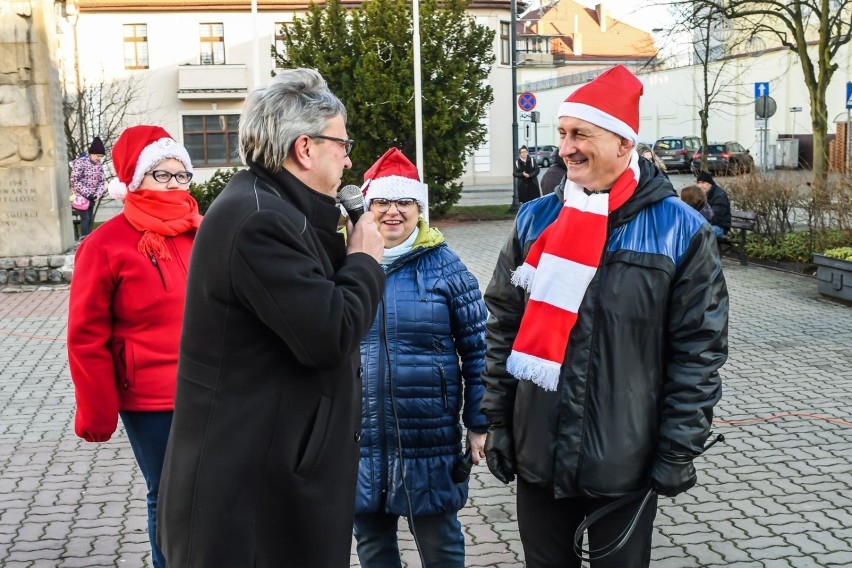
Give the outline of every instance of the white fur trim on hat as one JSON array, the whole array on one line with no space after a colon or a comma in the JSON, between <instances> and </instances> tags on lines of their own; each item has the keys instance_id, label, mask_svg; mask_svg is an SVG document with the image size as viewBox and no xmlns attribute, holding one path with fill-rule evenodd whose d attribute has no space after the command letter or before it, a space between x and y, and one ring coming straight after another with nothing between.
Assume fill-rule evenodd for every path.
<instances>
[{"instance_id":1,"label":"white fur trim on hat","mask_svg":"<svg viewBox=\"0 0 852 568\"><path fill-rule=\"evenodd\" d=\"M638 143L638 134L625 122L592 106L581 103L565 101L560 106L557 117L569 116L580 119L610 131L625 138L632 140L634 144Z\"/></svg>"},{"instance_id":2,"label":"white fur trim on hat","mask_svg":"<svg viewBox=\"0 0 852 568\"><path fill-rule=\"evenodd\" d=\"M136 190L141 183L144 176L150 169L160 162L166 159L175 159L181 162L189 173L193 171L190 158L187 151L182 145L170 138L164 137L146 146L139 155L133 177L127 188L131 191Z\"/></svg>"},{"instance_id":3,"label":"white fur trim on hat","mask_svg":"<svg viewBox=\"0 0 852 568\"><path fill-rule=\"evenodd\" d=\"M414 179L402 176L392 175L369 180L366 186L365 205L368 209L372 200L381 198L384 199L396 199L411 198L417 200L421 213L426 211L428 191L427 185Z\"/></svg>"},{"instance_id":4,"label":"white fur trim on hat","mask_svg":"<svg viewBox=\"0 0 852 568\"><path fill-rule=\"evenodd\" d=\"M127 186L116 177L111 179L108 185L108 192L111 197L116 200L123 201L125 200L127 193Z\"/></svg>"}]
</instances>

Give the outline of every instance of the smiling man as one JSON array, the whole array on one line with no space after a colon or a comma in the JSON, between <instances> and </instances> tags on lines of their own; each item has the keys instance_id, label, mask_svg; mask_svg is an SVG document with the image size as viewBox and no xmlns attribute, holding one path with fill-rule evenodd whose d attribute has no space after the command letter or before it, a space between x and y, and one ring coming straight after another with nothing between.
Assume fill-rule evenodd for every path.
<instances>
[{"instance_id":1,"label":"smiling man","mask_svg":"<svg viewBox=\"0 0 852 568\"><path fill-rule=\"evenodd\" d=\"M379 264L385 245L371 212L363 213L346 244L337 229L340 212L333 199L344 169L351 167L345 109L316 70L294 69L279 72L270 84L249 94L239 124L240 155L248 168L236 174L210 208L199 230L190 264L178 368L175 410L160 490L159 541L169 567L205 567L348 566L358 464L361 394L358 347L371 325L384 290L385 275Z\"/></svg>"},{"instance_id":2,"label":"smiling man","mask_svg":"<svg viewBox=\"0 0 852 568\"><path fill-rule=\"evenodd\" d=\"M728 296L713 232L704 219L677 197L667 177L636 153L642 83L623 66L617 66L571 94L559 108L559 153L567 165L567 181L557 192L526 204L519 211L512 236L502 250L484 299L488 308L486 368L482 376L488 390L481 406L490 422L485 455L492 473L506 484L518 476L517 503L519 528L528 568L580 567L580 558L573 552L572 537L583 519L620 498L655 489L646 507L639 512L637 500L604 516L590 527L588 548L602 550L615 541L636 514L636 529L617 552L592 563L593 567L643 568L650 564L652 530L658 494L672 497L692 487L698 479L692 461L702 451L722 389L718 370L726 360Z\"/></svg>"}]
</instances>

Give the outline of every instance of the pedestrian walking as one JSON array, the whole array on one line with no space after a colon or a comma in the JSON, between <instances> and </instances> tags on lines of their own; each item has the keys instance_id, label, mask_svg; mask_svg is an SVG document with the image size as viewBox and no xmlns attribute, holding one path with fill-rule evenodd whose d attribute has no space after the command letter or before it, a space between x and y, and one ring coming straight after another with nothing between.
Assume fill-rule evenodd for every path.
<instances>
[{"instance_id":1,"label":"pedestrian walking","mask_svg":"<svg viewBox=\"0 0 852 568\"><path fill-rule=\"evenodd\" d=\"M518 179L517 185L518 199L521 204L537 198L541 196L537 177L540 171L534 157L530 156L526 146L522 146L519 150L519 157L515 160L513 176Z\"/></svg>"},{"instance_id":2,"label":"pedestrian walking","mask_svg":"<svg viewBox=\"0 0 852 568\"><path fill-rule=\"evenodd\" d=\"M81 155L72 162L72 169L70 177L70 183L72 194L72 208L77 211L80 217L80 239L84 238L91 233L93 227L95 204L105 190L105 177L103 169L103 161L106 152L105 147L101 139L95 135L86 152Z\"/></svg>"}]
</instances>

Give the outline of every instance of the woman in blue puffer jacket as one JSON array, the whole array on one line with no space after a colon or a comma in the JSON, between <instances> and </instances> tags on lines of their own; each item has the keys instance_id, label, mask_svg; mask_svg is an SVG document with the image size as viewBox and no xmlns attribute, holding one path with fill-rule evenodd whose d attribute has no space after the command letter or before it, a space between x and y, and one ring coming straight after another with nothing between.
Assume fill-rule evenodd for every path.
<instances>
[{"instance_id":1,"label":"woman in blue puffer jacket","mask_svg":"<svg viewBox=\"0 0 852 568\"><path fill-rule=\"evenodd\" d=\"M462 421L467 430L467 444L473 464L483 459L487 421L478 408L485 389L479 377L484 365L484 331L486 312L476 279L444 241L442 234L419 216L426 204L426 186L419 182L416 169L399 150L391 149L365 174L367 208L375 216L386 245L382 264L388 277L385 295L369 334L361 343L363 398L362 432L354 530L361 567L400 567L397 527L400 516L407 518L421 556L422 566L464 567L464 540L457 514L468 498L468 482L452 472L463 464Z\"/></svg>"}]
</instances>

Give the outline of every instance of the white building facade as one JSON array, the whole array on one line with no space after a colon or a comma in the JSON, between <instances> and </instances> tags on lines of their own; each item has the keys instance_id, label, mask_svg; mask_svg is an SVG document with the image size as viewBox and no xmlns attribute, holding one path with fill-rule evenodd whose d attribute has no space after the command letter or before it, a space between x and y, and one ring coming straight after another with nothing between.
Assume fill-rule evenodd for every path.
<instances>
[{"instance_id":1,"label":"white building facade","mask_svg":"<svg viewBox=\"0 0 852 568\"><path fill-rule=\"evenodd\" d=\"M166 0L132 2L120 0L79 0L76 14L65 24L63 48L66 77L73 78L78 72L81 83L122 82L136 90L127 124L155 123L162 126L186 146L196 169L196 180L205 181L218 169L239 166L237 130L239 116L247 92L270 81L276 67L270 51L272 45L284 46L280 27L304 12L307 6L274 4L261 0L258 9L252 10L249 2L241 3L213 0L209 2ZM509 1L488 0L473 3L468 12L478 23L495 30L494 49L496 61L489 78L495 99L484 120L489 132L487 143L470 156L468 171L462 180L466 184L503 183L511 179L512 156L511 137L503 134L511 131L511 118L505 119L514 101L511 91L511 67L500 54L508 46L501 43L501 24L510 20ZM356 142L359 133L350 132Z\"/></svg>"}]
</instances>

